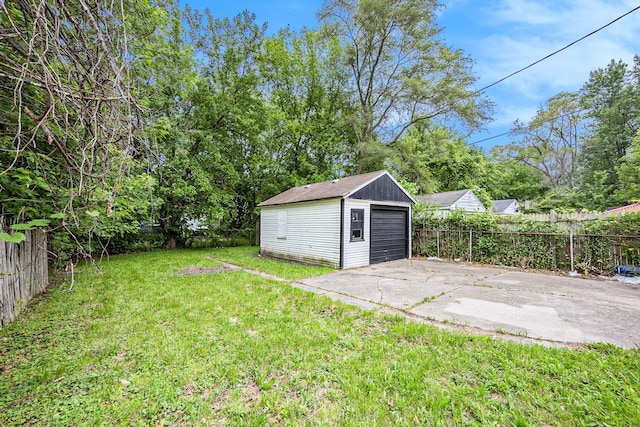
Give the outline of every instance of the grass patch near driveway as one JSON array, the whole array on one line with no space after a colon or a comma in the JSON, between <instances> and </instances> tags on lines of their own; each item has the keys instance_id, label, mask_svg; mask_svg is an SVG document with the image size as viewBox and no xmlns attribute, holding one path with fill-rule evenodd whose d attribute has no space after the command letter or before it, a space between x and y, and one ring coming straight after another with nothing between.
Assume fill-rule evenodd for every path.
<instances>
[{"instance_id":1,"label":"grass patch near driveway","mask_svg":"<svg viewBox=\"0 0 640 427\"><path fill-rule=\"evenodd\" d=\"M289 262L259 256L259 247L232 247L215 249L211 251L212 256L221 260L248 268L266 273L289 280L296 280L307 277L314 276L335 271L334 269L328 267L305 265L299 263Z\"/></svg>"},{"instance_id":2,"label":"grass patch near driveway","mask_svg":"<svg viewBox=\"0 0 640 427\"><path fill-rule=\"evenodd\" d=\"M401 318L376 314L246 272L215 269L221 265L207 257L219 257L218 250L180 251L176 250L113 257L98 269L86 267L70 292L68 284L55 288L31 304L18 320L0 330L0 425L477 425L640 425L640 350L621 350L611 345L596 345L581 350L551 349L441 330ZM248 249L227 250L226 259L237 264L249 253ZM312 267L299 266L299 274L318 274ZM179 274L196 267L212 274Z\"/></svg>"}]
</instances>

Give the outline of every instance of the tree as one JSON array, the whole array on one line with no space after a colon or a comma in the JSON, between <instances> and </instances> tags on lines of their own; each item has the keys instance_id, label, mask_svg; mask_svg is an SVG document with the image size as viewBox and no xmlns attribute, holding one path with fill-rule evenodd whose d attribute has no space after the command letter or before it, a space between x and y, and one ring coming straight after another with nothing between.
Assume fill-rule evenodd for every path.
<instances>
[{"instance_id":1,"label":"tree","mask_svg":"<svg viewBox=\"0 0 640 427\"><path fill-rule=\"evenodd\" d=\"M440 5L434 0L330 0L325 2L318 15L326 30L340 39L345 47L344 64L350 69L352 76L351 88L355 103L359 108L354 123L357 139L355 168L358 173L380 167L386 153L381 144L394 144L406 130L416 123L427 120L456 122L470 129L477 129L489 118L490 103L471 88L476 79L471 72L471 60L460 51L448 47L438 37L440 30L434 22Z\"/></svg>"},{"instance_id":2,"label":"tree","mask_svg":"<svg viewBox=\"0 0 640 427\"><path fill-rule=\"evenodd\" d=\"M193 233L194 224L211 232L228 216L229 208L233 203L233 193L238 177L230 158L225 152L227 135L236 123L228 117L236 112L233 108L234 99L226 94L228 81L211 71L215 66L212 61L199 67L196 60L197 50L223 41L223 37L215 32L222 24L207 15L207 21L203 24L203 16L187 8L183 13L175 4L168 4L166 18L153 34L154 40L142 47L145 67L137 70L140 78L144 83L145 105L150 123L146 130L152 145L151 168L157 183L154 194L160 201L150 220L159 222L164 248L172 248L185 245ZM226 52L232 60L231 39L226 44L218 44L217 60ZM183 20L189 22L190 34L185 29Z\"/></svg>"},{"instance_id":3,"label":"tree","mask_svg":"<svg viewBox=\"0 0 640 427\"><path fill-rule=\"evenodd\" d=\"M526 124L516 120L512 132L518 140L493 151L499 161L501 173L497 183L506 197L537 201L541 210L568 208L577 208L584 207L577 187L579 171L579 158L581 147L582 116L577 94L564 92L551 97L540 107L532 120Z\"/></svg>"},{"instance_id":4,"label":"tree","mask_svg":"<svg viewBox=\"0 0 640 427\"><path fill-rule=\"evenodd\" d=\"M519 140L508 145L505 151L507 156L540 172L545 178L545 184L555 190L572 189L576 184L578 165L577 159L580 152L579 133L581 119L579 110L577 94L569 93L561 93L552 97L541 107L528 125L516 120L512 132Z\"/></svg>"},{"instance_id":5,"label":"tree","mask_svg":"<svg viewBox=\"0 0 640 427\"><path fill-rule=\"evenodd\" d=\"M614 193L613 198L616 204L623 205L640 202L640 131L638 131L632 142L631 146L627 149L627 153L620 162L616 171L619 177L618 184Z\"/></svg>"},{"instance_id":6,"label":"tree","mask_svg":"<svg viewBox=\"0 0 640 427\"><path fill-rule=\"evenodd\" d=\"M419 124L407 132L395 145L391 155L390 162L394 175L407 182L416 183L418 194L426 194L438 192L440 184L435 175L437 172L434 167L434 163L438 161L435 157L436 146L438 136L447 139L448 135L445 129L439 129L433 132L423 124Z\"/></svg>"},{"instance_id":7,"label":"tree","mask_svg":"<svg viewBox=\"0 0 640 427\"><path fill-rule=\"evenodd\" d=\"M68 186L71 199L94 179L103 179L114 166L111 162L113 149L123 152L132 145L133 111L136 105L127 76L127 63L122 60L126 53L127 28L122 23L125 11L116 6L111 10L99 3L82 0L77 4L33 0L29 1L8 1L2 4L2 38L0 42L0 77L3 81L3 88L13 94L14 112L7 124L12 127L5 130L5 143L11 135L13 147L4 153L11 151L17 156L35 146L39 147L44 144L62 165L66 176L73 184ZM11 168L10 163L5 166L5 171Z\"/></svg>"},{"instance_id":8,"label":"tree","mask_svg":"<svg viewBox=\"0 0 640 427\"><path fill-rule=\"evenodd\" d=\"M550 189L545 183L545 177L540 171L528 165L504 156L501 153L501 147L495 147L492 151L492 163L497 172L494 182L489 188L490 195L494 200L515 198L520 201L532 201L537 200L544 196Z\"/></svg>"},{"instance_id":9,"label":"tree","mask_svg":"<svg viewBox=\"0 0 640 427\"><path fill-rule=\"evenodd\" d=\"M611 198L614 193L619 180L618 173L621 162L625 157L640 124L640 57L636 56L631 70L623 61L611 61L605 69L599 69L591 72L589 80L581 90L581 103L588 111L587 115L589 119L582 154L583 172L581 178L582 185L590 187L594 191L604 196L600 204L588 198L589 207L602 209L617 202ZM605 180L599 180L604 174Z\"/></svg>"},{"instance_id":10,"label":"tree","mask_svg":"<svg viewBox=\"0 0 640 427\"><path fill-rule=\"evenodd\" d=\"M259 189L258 174L263 172L264 151L261 138L265 133L267 116L264 95L260 89L259 59L267 24L256 25L254 15L246 11L231 19L216 19L206 10L204 17L195 12L187 14L191 40L202 63L199 69L200 78L193 100L193 112L194 126L203 137L198 144L198 151L191 154L199 162L200 166L208 170L207 174L217 192L216 198L223 211L217 219L224 230L246 230L253 227L255 218L256 193Z\"/></svg>"},{"instance_id":11,"label":"tree","mask_svg":"<svg viewBox=\"0 0 640 427\"><path fill-rule=\"evenodd\" d=\"M144 141L135 136L143 121L130 76L132 56L129 40L153 31L147 19L156 9L146 1L110 3L88 0L61 2L49 0L8 0L0 3L0 138L0 177L2 208L4 214L29 218L48 216L53 213L66 218L60 225L69 233L68 238L80 246L76 249L87 252L95 249L86 243L99 234L108 239L113 235L111 225L132 220L128 215L119 215L134 199L120 198L128 189L122 186L126 183L138 186L124 177L129 173L141 173L137 158L144 149Z\"/></svg>"},{"instance_id":12,"label":"tree","mask_svg":"<svg viewBox=\"0 0 640 427\"><path fill-rule=\"evenodd\" d=\"M269 171L263 180L263 190L259 197L265 199L292 186L326 180L339 174L350 160L349 149L352 144L353 133L348 121L353 109L343 88L348 78L343 69L335 66L342 53L337 39L323 38L319 32L303 30L299 36L283 29L277 36L265 40L259 63L263 90L267 99L268 130L263 137L270 165L265 165Z\"/></svg>"},{"instance_id":13,"label":"tree","mask_svg":"<svg viewBox=\"0 0 640 427\"><path fill-rule=\"evenodd\" d=\"M484 198L483 203L491 201L488 191L491 187L496 174L493 166L480 151L467 145L462 138L444 127L422 122L415 125L394 145L391 159L392 167L398 176L407 181L416 183L422 194L427 193L451 191L463 189L471 189Z\"/></svg>"}]
</instances>

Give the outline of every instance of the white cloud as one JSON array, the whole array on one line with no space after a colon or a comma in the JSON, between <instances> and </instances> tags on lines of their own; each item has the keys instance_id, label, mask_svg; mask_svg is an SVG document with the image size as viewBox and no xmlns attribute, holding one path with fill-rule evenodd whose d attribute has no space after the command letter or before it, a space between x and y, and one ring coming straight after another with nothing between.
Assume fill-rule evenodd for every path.
<instances>
[{"instance_id":1,"label":"white cloud","mask_svg":"<svg viewBox=\"0 0 640 427\"><path fill-rule=\"evenodd\" d=\"M516 24L526 27L546 27L557 35L565 34L573 36L577 34L583 35L596 29L639 5L632 0L620 1L598 0L500 0L487 5L486 12L486 18L490 26L498 26ZM636 28L640 23L636 16L635 23ZM634 20L632 13L627 19Z\"/></svg>"},{"instance_id":2,"label":"white cloud","mask_svg":"<svg viewBox=\"0 0 640 427\"><path fill-rule=\"evenodd\" d=\"M478 87L492 83L530 64L563 47L638 6L631 1L615 2L601 0L533 1L503 0L491 3L485 3L482 10L476 14L481 35L465 49L476 61L475 71L481 78ZM590 71L606 67L610 60L622 60L631 65L640 37L640 11L637 11L588 38L489 89L488 93L496 103L496 120L494 124L511 122L517 118L525 119L530 118L540 104L558 92L579 90L588 79Z\"/></svg>"},{"instance_id":3,"label":"white cloud","mask_svg":"<svg viewBox=\"0 0 640 427\"><path fill-rule=\"evenodd\" d=\"M309 5L303 1L299 0L289 0L285 1L281 1L275 4L274 7L281 9L285 12L288 11L303 12L309 9ZM314 10L315 12L315 8L311 8Z\"/></svg>"},{"instance_id":4,"label":"white cloud","mask_svg":"<svg viewBox=\"0 0 640 427\"><path fill-rule=\"evenodd\" d=\"M500 108L496 110L496 116L494 121L489 127L501 128L505 127L510 129L515 120L519 119L526 122L531 120L538 111L539 105L528 105L516 102L508 102L502 104Z\"/></svg>"},{"instance_id":5,"label":"white cloud","mask_svg":"<svg viewBox=\"0 0 640 427\"><path fill-rule=\"evenodd\" d=\"M557 23L558 16L550 9L553 5L558 6L562 2L551 2L547 5L540 1L504 0L492 6L488 14L495 24L499 25L507 23L522 23L528 25L537 25Z\"/></svg>"},{"instance_id":6,"label":"white cloud","mask_svg":"<svg viewBox=\"0 0 640 427\"><path fill-rule=\"evenodd\" d=\"M615 5L602 0L572 1L557 1L547 4L543 2L506 0L498 3L498 9L494 9L493 16L503 19L493 24L488 29L508 41L511 46L507 45L503 50L496 50L496 46L489 46L485 53L489 59L500 59L509 58L526 59L530 63L582 37L630 10L632 6L616 2ZM586 54L583 58L592 63L592 56L609 57L613 54L627 55L637 47L637 41L640 34L640 11L637 11L584 40L572 46L557 56L561 56L576 52ZM583 65L579 62L566 65L578 67ZM483 40L490 41L494 36L490 35Z\"/></svg>"},{"instance_id":7,"label":"white cloud","mask_svg":"<svg viewBox=\"0 0 640 427\"><path fill-rule=\"evenodd\" d=\"M639 6L638 0L483 0L445 0L446 8L438 20L446 28L442 35L448 44L461 49L474 60L474 72L479 78L476 88L491 84L573 42ZM508 131L516 118L527 122L534 116L539 106L552 96L565 91L576 92L588 81L590 72L607 66L611 60L633 64L633 56L640 53L640 9L574 45L488 89L486 93L495 103L494 121L487 125L489 136L486 132L476 135L478 139ZM485 144L502 143L502 138Z\"/></svg>"},{"instance_id":8,"label":"white cloud","mask_svg":"<svg viewBox=\"0 0 640 427\"><path fill-rule=\"evenodd\" d=\"M605 67L612 59L616 60L621 59L627 63L631 63L634 53L629 47L610 39L588 41L563 51L504 81L500 85L521 93L528 98L537 99L536 93L543 87L559 91L566 90L577 90L587 81L590 71ZM519 40L508 37L495 37L486 40L487 60L479 62L476 70L482 77L482 82L486 84L496 81L526 66L558 49L558 44L551 44L536 37L526 40Z\"/></svg>"}]
</instances>

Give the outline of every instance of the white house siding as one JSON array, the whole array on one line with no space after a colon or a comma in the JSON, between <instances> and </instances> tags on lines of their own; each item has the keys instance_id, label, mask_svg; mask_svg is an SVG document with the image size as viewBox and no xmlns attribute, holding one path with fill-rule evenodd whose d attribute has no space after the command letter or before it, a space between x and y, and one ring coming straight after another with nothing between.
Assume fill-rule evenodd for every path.
<instances>
[{"instance_id":1,"label":"white house siding","mask_svg":"<svg viewBox=\"0 0 640 427\"><path fill-rule=\"evenodd\" d=\"M465 211L470 213L475 212L484 212L487 210L484 206L476 196L471 192L467 192L451 206L450 210L457 209L462 209Z\"/></svg>"},{"instance_id":2,"label":"white house siding","mask_svg":"<svg viewBox=\"0 0 640 427\"><path fill-rule=\"evenodd\" d=\"M353 199L345 199L344 204L344 215L343 222L344 226L343 239L343 268L351 268L369 265L370 253L370 204L373 202ZM351 226L350 215L351 209L364 209L364 241L350 241L351 234L350 227Z\"/></svg>"},{"instance_id":3,"label":"white house siding","mask_svg":"<svg viewBox=\"0 0 640 427\"><path fill-rule=\"evenodd\" d=\"M340 199L334 199L281 205L261 207L261 224L260 231L261 253L271 256L311 263L328 265L339 268L340 258ZM282 226L283 214L277 213L286 211L286 237L278 238L278 223L279 215Z\"/></svg>"},{"instance_id":4,"label":"white house siding","mask_svg":"<svg viewBox=\"0 0 640 427\"><path fill-rule=\"evenodd\" d=\"M505 210L504 213L507 214L515 215L519 213L520 213L519 204L517 201L515 201L509 205Z\"/></svg>"}]
</instances>

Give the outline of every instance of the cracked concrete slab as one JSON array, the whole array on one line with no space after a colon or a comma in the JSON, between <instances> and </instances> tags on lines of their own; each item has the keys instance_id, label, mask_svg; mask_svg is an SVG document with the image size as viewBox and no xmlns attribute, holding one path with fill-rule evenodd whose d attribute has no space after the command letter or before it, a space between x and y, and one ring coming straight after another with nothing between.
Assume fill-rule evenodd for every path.
<instances>
[{"instance_id":1,"label":"cracked concrete slab","mask_svg":"<svg viewBox=\"0 0 640 427\"><path fill-rule=\"evenodd\" d=\"M512 269L437 262L415 259L390 262L357 269L344 270L318 277L303 280L298 286L368 309L390 307L410 316L429 321L467 326L485 331L524 339L533 342L537 340L569 344L595 342L611 343L626 348L640 346L640 286L607 281L594 280L520 271Z\"/></svg>"}]
</instances>

